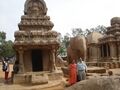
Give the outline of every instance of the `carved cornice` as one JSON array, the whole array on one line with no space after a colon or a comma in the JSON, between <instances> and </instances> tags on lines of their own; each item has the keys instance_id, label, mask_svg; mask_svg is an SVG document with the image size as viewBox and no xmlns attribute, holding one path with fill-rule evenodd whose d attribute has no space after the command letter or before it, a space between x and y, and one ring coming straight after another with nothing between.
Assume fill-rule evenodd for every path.
<instances>
[{"instance_id":1,"label":"carved cornice","mask_svg":"<svg viewBox=\"0 0 120 90\"><path fill-rule=\"evenodd\" d=\"M18 25L20 30L26 30L24 29L29 30L34 29L39 30L43 29L47 30L51 30L53 28L54 24L50 21L50 17L48 16L41 16L37 17L33 16L32 17L24 15L24 16L21 17L21 21Z\"/></svg>"},{"instance_id":2,"label":"carved cornice","mask_svg":"<svg viewBox=\"0 0 120 90\"><path fill-rule=\"evenodd\" d=\"M35 37L44 38L42 37L47 38L53 37L53 38L58 36L60 34L55 31L37 31L33 30L31 31L16 31L14 35L16 37L21 37L19 38L24 37L30 37L28 38L33 37Z\"/></svg>"},{"instance_id":3,"label":"carved cornice","mask_svg":"<svg viewBox=\"0 0 120 90\"><path fill-rule=\"evenodd\" d=\"M108 29L106 33L107 34L115 34L116 32L120 32L120 26L111 26L113 27L108 27Z\"/></svg>"},{"instance_id":4,"label":"carved cornice","mask_svg":"<svg viewBox=\"0 0 120 90\"><path fill-rule=\"evenodd\" d=\"M18 31L16 32L15 33L15 40L14 44L18 45L19 44L36 44L40 45L38 44L42 45L43 43L43 45L48 44L59 44L59 42L58 35L60 34L54 31L43 32L39 31L32 31L28 32L24 31Z\"/></svg>"},{"instance_id":5,"label":"carved cornice","mask_svg":"<svg viewBox=\"0 0 120 90\"><path fill-rule=\"evenodd\" d=\"M24 40L18 41L14 41L14 45L54 45L52 44L59 45L60 44L58 40L57 39L51 40L50 39L48 40L44 41L46 40L32 40L30 41L26 40L22 41Z\"/></svg>"}]
</instances>

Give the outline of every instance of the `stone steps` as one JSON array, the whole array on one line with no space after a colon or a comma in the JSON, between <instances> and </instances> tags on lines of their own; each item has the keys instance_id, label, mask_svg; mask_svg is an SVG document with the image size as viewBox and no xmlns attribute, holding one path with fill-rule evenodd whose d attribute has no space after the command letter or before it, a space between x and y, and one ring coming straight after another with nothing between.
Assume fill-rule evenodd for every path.
<instances>
[{"instance_id":1,"label":"stone steps","mask_svg":"<svg viewBox=\"0 0 120 90\"><path fill-rule=\"evenodd\" d=\"M94 66L107 68L111 69L120 68L120 62L86 62L87 66Z\"/></svg>"}]
</instances>

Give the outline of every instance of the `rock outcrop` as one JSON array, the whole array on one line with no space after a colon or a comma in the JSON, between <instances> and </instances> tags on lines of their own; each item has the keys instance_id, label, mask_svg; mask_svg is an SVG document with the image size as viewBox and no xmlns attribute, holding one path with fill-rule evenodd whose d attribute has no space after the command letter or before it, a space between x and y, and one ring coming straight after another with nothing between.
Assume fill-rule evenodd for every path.
<instances>
[{"instance_id":1,"label":"rock outcrop","mask_svg":"<svg viewBox=\"0 0 120 90\"><path fill-rule=\"evenodd\" d=\"M65 89L66 90L120 90L120 77L115 76L112 76L108 77L101 77L93 78L79 82L76 84Z\"/></svg>"}]
</instances>

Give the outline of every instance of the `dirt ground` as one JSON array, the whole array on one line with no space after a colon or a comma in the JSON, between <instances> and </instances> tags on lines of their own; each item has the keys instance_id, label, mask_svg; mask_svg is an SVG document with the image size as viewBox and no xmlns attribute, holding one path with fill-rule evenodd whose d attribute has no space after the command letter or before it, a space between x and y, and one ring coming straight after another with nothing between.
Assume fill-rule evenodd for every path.
<instances>
[{"instance_id":1,"label":"dirt ground","mask_svg":"<svg viewBox=\"0 0 120 90\"><path fill-rule=\"evenodd\" d=\"M41 90L42 89L38 89L40 86L39 85L37 86L32 86L34 87L30 86L17 85L11 84L5 84L4 81L4 72L2 70L2 65L0 61L0 90L8 90L9 87L9 90L28 90L30 89L28 88L32 88L29 90ZM63 86L61 85L59 85L55 87L43 88L42 90L64 90ZM10 68L9 79L11 77L11 73L13 69L13 65L11 63ZM34 89L32 89L33 87ZM26 87L27 87L27 88L26 89ZM24 89L22 89L22 88L23 88ZM36 88L36 89L35 89L35 88Z\"/></svg>"},{"instance_id":2,"label":"dirt ground","mask_svg":"<svg viewBox=\"0 0 120 90\"><path fill-rule=\"evenodd\" d=\"M4 72L2 70L2 66L0 62L0 90L7 90L9 87L9 90L42 90L37 88L40 87L38 86L34 86L35 87L38 89L30 89L28 88L33 86L31 86L30 86L26 89L22 89L23 86L19 85L15 85L11 84L8 85L4 84ZM62 87L65 85L59 85L55 87L53 87L42 89L43 90L63 90L66 88ZM117 75L120 76L120 68L116 69L111 69L109 70L113 71L113 75ZM11 63L10 68L10 72L12 72L13 68L12 70L13 66ZM9 73L9 79L11 77L11 73Z\"/></svg>"}]
</instances>

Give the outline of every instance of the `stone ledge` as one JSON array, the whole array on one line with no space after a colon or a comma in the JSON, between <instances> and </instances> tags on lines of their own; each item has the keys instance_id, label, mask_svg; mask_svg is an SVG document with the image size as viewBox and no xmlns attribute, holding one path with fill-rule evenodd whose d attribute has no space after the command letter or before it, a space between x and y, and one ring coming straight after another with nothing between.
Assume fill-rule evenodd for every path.
<instances>
[{"instance_id":1,"label":"stone ledge","mask_svg":"<svg viewBox=\"0 0 120 90\"><path fill-rule=\"evenodd\" d=\"M96 68L92 67L94 68L89 68L87 71L87 73L106 73L106 69L105 68L101 68L95 67Z\"/></svg>"},{"instance_id":2,"label":"stone ledge","mask_svg":"<svg viewBox=\"0 0 120 90\"><path fill-rule=\"evenodd\" d=\"M46 84L50 82L51 81L62 80L63 76L62 70L61 72L59 71L57 72L51 72L53 73L47 72L35 72L31 73L30 71L30 73L22 74L15 74L13 78L13 83L16 84L32 84L36 85L41 84Z\"/></svg>"}]
</instances>

